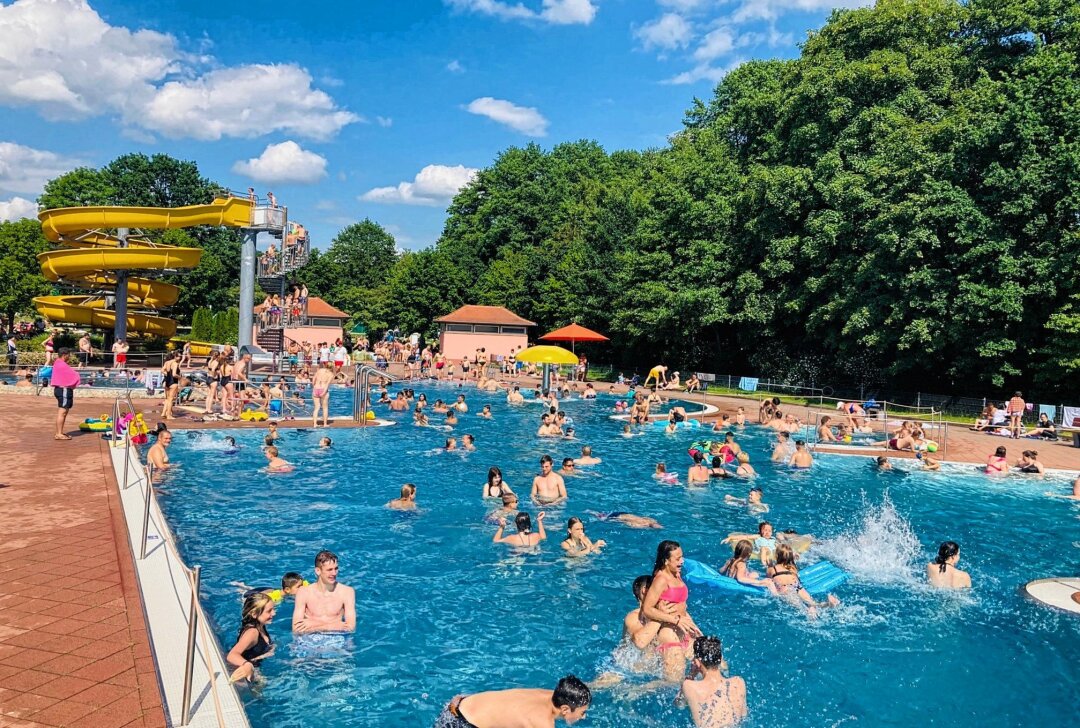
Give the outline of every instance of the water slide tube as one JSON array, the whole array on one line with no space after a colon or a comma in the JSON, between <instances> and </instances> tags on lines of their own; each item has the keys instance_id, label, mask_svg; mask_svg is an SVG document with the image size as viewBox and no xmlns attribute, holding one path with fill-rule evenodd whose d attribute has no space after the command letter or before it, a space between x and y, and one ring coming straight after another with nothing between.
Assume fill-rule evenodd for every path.
<instances>
[{"instance_id":1,"label":"water slide tube","mask_svg":"<svg viewBox=\"0 0 1080 728\"><path fill-rule=\"evenodd\" d=\"M210 204L168 208L136 207L81 207L44 210L39 216L46 239L63 247L37 255L43 275L49 280L95 291L93 295L62 295L37 297L32 300L39 313L49 320L111 330L115 325L115 312L107 308L102 292L114 291L117 283L116 272L161 271L193 268L199 263L202 249L165 246L136 236L128 237L128 247L121 248L117 237L102 231L119 228L170 229L207 225L250 227L253 202L243 198L216 199ZM128 277L128 330L166 337L175 336L176 321L141 311L174 305L179 295L178 286L146 278Z\"/></svg>"}]
</instances>

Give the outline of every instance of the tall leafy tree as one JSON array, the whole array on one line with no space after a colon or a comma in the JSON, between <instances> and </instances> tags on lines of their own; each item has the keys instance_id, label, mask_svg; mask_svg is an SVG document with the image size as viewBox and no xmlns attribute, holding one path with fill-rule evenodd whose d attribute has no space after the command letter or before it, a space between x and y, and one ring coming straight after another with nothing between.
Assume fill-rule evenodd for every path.
<instances>
[{"instance_id":1,"label":"tall leafy tree","mask_svg":"<svg viewBox=\"0 0 1080 728\"><path fill-rule=\"evenodd\" d=\"M32 298L49 292L49 282L41 275L36 255L48 248L39 223L34 220L24 219L18 221L0 222L0 310L10 324L17 314L32 313Z\"/></svg>"}]
</instances>

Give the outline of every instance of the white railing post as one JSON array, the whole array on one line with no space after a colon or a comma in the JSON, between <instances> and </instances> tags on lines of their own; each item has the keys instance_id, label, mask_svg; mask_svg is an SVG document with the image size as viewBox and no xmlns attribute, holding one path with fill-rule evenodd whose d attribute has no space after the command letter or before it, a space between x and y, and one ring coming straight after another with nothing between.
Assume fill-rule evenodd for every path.
<instances>
[{"instance_id":1,"label":"white railing post","mask_svg":"<svg viewBox=\"0 0 1080 728\"><path fill-rule=\"evenodd\" d=\"M194 661L196 642L196 632L198 621L198 598L201 567L197 565L192 569L190 580L191 595L185 663L180 725L185 726L189 724L193 678Z\"/></svg>"}]
</instances>

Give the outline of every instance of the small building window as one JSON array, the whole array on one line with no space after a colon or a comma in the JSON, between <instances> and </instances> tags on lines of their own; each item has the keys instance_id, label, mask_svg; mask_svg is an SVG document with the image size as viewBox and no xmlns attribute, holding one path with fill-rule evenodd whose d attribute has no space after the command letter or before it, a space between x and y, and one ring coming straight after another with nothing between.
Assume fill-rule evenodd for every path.
<instances>
[{"instance_id":1,"label":"small building window","mask_svg":"<svg viewBox=\"0 0 1080 728\"><path fill-rule=\"evenodd\" d=\"M471 333L473 329L472 325L468 324L461 324L449 323L444 325L444 331L449 332L467 332Z\"/></svg>"},{"instance_id":2,"label":"small building window","mask_svg":"<svg viewBox=\"0 0 1080 728\"><path fill-rule=\"evenodd\" d=\"M334 318L323 318L313 317L309 319L310 323L309 325L316 327L332 327L339 328L341 325L341 320Z\"/></svg>"},{"instance_id":3,"label":"small building window","mask_svg":"<svg viewBox=\"0 0 1080 728\"><path fill-rule=\"evenodd\" d=\"M526 328L519 326L501 326L501 334L505 334L526 335Z\"/></svg>"},{"instance_id":4,"label":"small building window","mask_svg":"<svg viewBox=\"0 0 1080 728\"><path fill-rule=\"evenodd\" d=\"M494 325L476 324L473 328L475 333L499 333L499 326Z\"/></svg>"}]
</instances>

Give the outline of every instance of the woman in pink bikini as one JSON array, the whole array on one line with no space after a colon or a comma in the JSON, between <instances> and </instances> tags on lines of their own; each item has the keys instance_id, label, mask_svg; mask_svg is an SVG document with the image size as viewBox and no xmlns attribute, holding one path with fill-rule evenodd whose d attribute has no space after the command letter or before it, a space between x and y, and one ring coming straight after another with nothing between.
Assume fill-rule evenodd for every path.
<instances>
[{"instance_id":1,"label":"woman in pink bikini","mask_svg":"<svg viewBox=\"0 0 1080 728\"><path fill-rule=\"evenodd\" d=\"M1009 467L1006 456L1007 450L1003 445L996 448L995 454L989 457L985 469L985 474L993 476L1003 476L1008 474Z\"/></svg>"},{"instance_id":2,"label":"woman in pink bikini","mask_svg":"<svg viewBox=\"0 0 1080 728\"><path fill-rule=\"evenodd\" d=\"M644 598L643 609L645 617L663 624L657 636L658 650L662 656L665 680L680 681L685 674L687 661L693 657L693 640L703 634L688 613L686 607L688 588L680 576L684 558L680 545L677 541L665 540L658 545L654 567L653 582Z\"/></svg>"}]
</instances>

